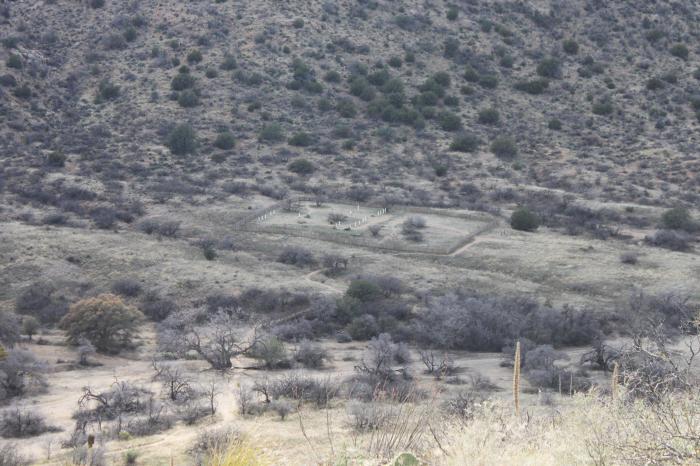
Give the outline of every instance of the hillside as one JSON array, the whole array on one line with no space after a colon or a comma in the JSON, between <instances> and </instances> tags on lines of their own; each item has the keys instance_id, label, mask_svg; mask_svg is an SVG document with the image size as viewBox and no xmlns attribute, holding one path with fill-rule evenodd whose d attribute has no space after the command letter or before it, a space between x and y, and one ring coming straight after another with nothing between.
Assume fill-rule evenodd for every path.
<instances>
[{"instance_id":1,"label":"hillside","mask_svg":"<svg viewBox=\"0 0 700 466\"><path fill-rule=\"evenodd\" d=\"M92 8L102 2L12 2L3 6L2 137L7 143L3 160L4 195L18 202L54 206L85 217L92 203L63 191L75 183L98 193L99 203L128 218L124 200L158 201L173 196L226 196L227 192L253 189L276 197L292 191L340 193L362 201L376 197L422 205L498 205L499 196L527 199L526 186L543 187L588 198L660 205L698 202L696 93L698 88L697 5L687 2L520 2L386 2L115 2ZM198 144L191 154L175 155L164 145L173 126L191 124ZM288 163L303 158L313 163L308 169L289 170ZM490 150L495 140L500 141L500 158Z\"/></svg>"},{"instance_id":2,"label":"hillside","mask_svg":"<svg viewBox=\"0 0 700 466\"><path fill-rule=\"evenodd\" d=\"M328 0L39 0L0 2L0 466L39 464L83 465L446 464L695 464L699 463L700 250L700 5L697 1L565 0L498 1Z\"/></svg>"}]
</instances>

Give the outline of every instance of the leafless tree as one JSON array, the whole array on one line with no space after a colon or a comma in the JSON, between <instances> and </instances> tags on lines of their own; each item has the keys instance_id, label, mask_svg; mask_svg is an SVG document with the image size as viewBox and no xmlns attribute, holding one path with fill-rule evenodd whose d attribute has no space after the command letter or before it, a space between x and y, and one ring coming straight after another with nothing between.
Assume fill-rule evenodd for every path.
<instances>
[{"instance_id":1,"label":"leafless tree","mask_svg":"<svg viewBox=\"0 0 700 466\"><path fill-rule=\"evenodd\" d=\"M451 356L445 352L438 354L431 350L423 350L419 352L421 360L426 367L427 373L433 375L436 380L441 380L444 376L452 374L455 371L454 362Z\"/></svg>"},{"instance_id":2,"label":"leafless tree","mask_svg":"<svg viewBox=\"0 0 700 466\"><path fill-rule=\"evenodd\" d=\"M232 367L232 358L248 353L260 339L256 328L253 329L249 337L240 336L239 322L233 317L221 311L211 318L208 323L201 327L193 323L187 326L184 337L187 348L193 350L216 370L226 370Z\"/></svg>"},{"instance_id":3,"label":"leafless tree","mask_svg":"<svg viewBox=\"0 0 700 466\"><path fill-rule=\"evenodd\" d=\"M162 382L168 397L171 401L175 401L190 394L192 391L190 379L182 369L173 363L154 360L152 362L152 366L155 372L153 376L153 380Z\"/></svg>"}]
</instances>

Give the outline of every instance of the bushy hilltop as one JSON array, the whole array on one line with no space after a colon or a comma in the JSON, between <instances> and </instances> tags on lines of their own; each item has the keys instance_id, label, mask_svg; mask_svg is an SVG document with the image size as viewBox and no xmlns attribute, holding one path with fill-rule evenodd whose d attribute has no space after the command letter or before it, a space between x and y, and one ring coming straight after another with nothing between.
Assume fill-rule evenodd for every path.
<instances>
[{"instance_id":1,"label":"bushy hilltop","mask_svg":"<svg viewBox=\"0 0 700 466\"><path fill-rule=\"evenodd\" d=\"M20 210L31 204L110 225L140 215L141 204L181 196L186 199L256 192L278 199L295 192L325 193L364 202L380 196L390 202L487 208L502 202L526 202L533 186L587 198L670 206L697 202L700 184L697 136L700 115L699 4L693 1L457 1L198 1L48 0L4 3L1 7L0 122L2 195Z\"/></svg>"}]
</instances>

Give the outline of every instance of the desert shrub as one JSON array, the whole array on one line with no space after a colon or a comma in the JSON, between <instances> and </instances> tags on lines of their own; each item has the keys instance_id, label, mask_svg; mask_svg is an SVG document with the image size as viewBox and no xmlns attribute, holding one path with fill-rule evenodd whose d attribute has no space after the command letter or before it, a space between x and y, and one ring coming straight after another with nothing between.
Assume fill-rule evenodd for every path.
<instances>
[{"instance_id":1,"label":"desert shrub","mask_svg":"<svg viewBox=\"0 0 700 466\"><path fill-rule=\"evenodd\" d=\"M177 91L184 91L182 90L193 88L195 84L195 78L188 73L183 73L179 72L171 81L171 86L172 90Z\"/></svg>"},{"instance_id":2,"label":"desert shrub","mask_svg":"<svg viewBox=\"0 0 700 466\"><path fill-rule=\"evenodd\" d=\"M177 305L173 300L163 297L158 293L154 291L149 291L144 294L139 306L144 315L150 319L156 321L161 321L168 317L173 311L177 310Z\"/></svg>"},{"instance_id":3,"label":"desert shrub","mask_svg":"<svg viewBox=\"0 0 700 466\"><path fill-rule=\"evenodd\" d=\"M187 62L191 64L194 64L199 63L203 60L203 56L200 50L196 49L195 49L188 53L187 58Z\"/></svg>"},{"instance_id":4,"label":"desert shrub","mask_svg":"<svg viewBox=\"0 0 700 466\"><path fill-rule=\"evenodd\" d=\"M14 87L17 85L17 81L15 77L13 75L9 74L5 74L0 76L0 86L7 87Z\"/></svg>"},{"instance_id":5,"label":"desert shrub","mask_svg":"<svg viewBox=\"0 0 700 466\"><path fill-rule=\"evenodd\" d=\"M492 143L490 148L493 153L498 157L502 159L512 159L516 157L518 153L517 146L515 141L512 137L506 136L498 136Z\"/></svg>"},{"instance_id":6,"label":"desert shrub","mask_svg":"<svg viewBox=\"0 0 700 466\"><path fill-rule=\"evenodd\" d=\"M567 39L563 41L562 46L564 52L570 55L575 55L577 54L579 50L579 46L577 42L573 39Z\"/></svg>"},{"instance_id":7,"label":"desert shrub","mask_svg":"<svg viewBox=\"0 0 700 466\"><path fill-rule=\"evenodd\" d=\"M625 252L620 255L620 259L621 263L633 265L638 263L639 258L639 254L635 252L627 251L629 252Z\"/></svg>"},{"instance_id":8,"label":"desert shrub","mask_svg":"<svg viewBox=\"0 0 700 466\"><path fill-rule=\"evenodd\" d=\"M35 282L20 293L16 299L15 304L15 309L18 313L35 316L43 323L53 323L57 322L64 316L68 309L67 303L64 297L60 296L55 287L49 283L41 282Z\"/></svg>"},{"instance_id":9,"label":"desert shrub","mask_svg":"<svg viewBox=\"0 0 700 466\"><path fill-rule=\"evenodd\" d=\"M47 384L45 377L47 370L45 365L37 361L36 357L29 351L14 349L14 350L4 350L5 355L0 360L0 401L29 394L35 394L45 391Z\"/></svg>"},{"instance_id":10,"label":"desert shrub","mask_svg":"<svg viewBox=\"0 0 700 466\"><path fill-rule=\"evenodd\" d=\"M448 7L448 9L446 13L446 18L451 21L455 21L458 17L459 11L456 6L453 5Z\"/></svg>"},{"instance_id":11,"label":"desert shrub","mask_svg":"<svg viewBox=\"0 0 700 466\"><path fill-rule=\"evenodd\" d=\"M0 466L28 466L32 463L30 461L19 453L19 450L15 444L7 443L0 445Z\"/></svg>"},{"instance_id":12,"label":"desert shrub","mask_svg":"<svg viewBox=\"0 0 700 466\"><path fill-rule=\"evenodd\" d=\"M440 113L438 117L440 127L445 131L456 131L460 129L462 125L461 120L459 116L449 111L445 111Z\"/></svg>"},{"instance_id":13,"label":"desert shrub","mask_svg":"<svg viewBox=\"0 0 700 466\"><path fill-rule=\"evenodd\" d=\"M488 89L495 89L498 85L499 81L498 76L489 74L479 76L478 83L481 87Z\"/></svg>"},{"instance_id":14,"label":"desert shrub","mask_svg":"<svg viewBox=\"0 0 700 466\"><path fill-rule=\"evenodd\" d=\"M300 373L290 373L272 382L269 388L269 396L273 399L286 398L301 401L313 402L316 406L321 407L325 406L338 395L339 389L336 383L332 382L330 378L317 378L304 375Z\"/></svg>"},{"instance_id":15,"label":"desert shrub","mask_svg":"<svg viewBox=\"0 0 700 466\"><path fill-rule=\"evenodd\" d=\"M323 78L325 82L334 83L339 83L341 80L341 74L336 71L332 70L327 72L326 72Z\"/></svg>"},{"instance_id":16,"label":"desert shrub","mask_svg":"<svg viewBox=\"0 0 700 466\"><path fill-rule=\"evenodd\" d=\"M350 85L350 94L363 100L368 102L374 99L375 95L374 89L366 78L362 76L352 76L349 83Z\"/></svg>"},{"instance_id":17,"label":"desert shrub","mask_svg":"<svg viewBox=\"0 0 700 466\"><path fill-rule=\"evenodd\" d=\"M186 108L190 108L199 105L199 97L197 92L192 89L187 89L179 93L177 100L178 104L182 107Z\"/></svg>"},{"instance_id":18,"label":"desert shrub","mask_svg":"<svg viewBox=\"0 0 700 466\"><path fill-rule=\"evenodd\" d=\"M495 125L499 123L500 119L499 113L496 109L492 108L486 108L488 109L483 109L478 112L478 116L477 121L481 124L491 125Z\"/></svg>"},{"instance_id":19,"label":"desert shrub","mask_svg":"<svg viewBox=\"0 0 700 466\"><path fill-rule=\"evenodd\" d=\"M549 120L548 124L548 128L552 130L558 131L562 129L562 125L561 121L555 118Z\"/></svg>"},{"instance_id":20,"label":"desert shrub","mask_svg":"<svg viewBox=\"0 0 700 466\"><path fill-rule=\"evenodd\" d=\"M609 115L613 113L614 108L613 104L611 100L607 98L603 98L593 104L592 108L592 112L597 115L604 116Z\"/></svg>"},{"instance_id":21,"label":"desert shrub","mask_svg":"<svg viewBox=\"0 0 700 466\"><path fill-rule=\"evenodd\" d=\"M341 117L348 118L353 118L356 116L357 112L355 105L351 99L342 98L337 101L336 108Z\"/></svg>"},{"instance_id":22,"label":"desert shrub","mask_svg":"<svg viewBox=\"0 0 700 466\"><path fill-rule=\"evenodd\" d=\"M371 339L379 334L380 330L377 320L373 315L368 314L364 314L353 319L345 329L349 333L353 340L363 341Z\"/></svg>"},{"instance_id":23,"label":"desert shrub","mask_svg":"<svg viewBox=\"0 0 700 466\"><path fill-rule=\"evenodd\" d=\"M14 346L20 339L20 319L15 315L4 311L0 311L0 343L8 347Z\"/></svg>"},{"instance_id":24,"label":"desert shrub","mask_svg":"<svg viewBox=\"0 0 700 466\"><path fill-rule=\"evenodd\" d=\"M289 246L282 251L278 257L278 262L297 266L298 267L303 267L311 265L315 263L314 256L310 250L300 247Z\"/></svg>"},{"instance_id":25,"label":"desert shrub","mask_svg":"<svg viewBox=\"0 0 700 466\"><path fill-rule=\"evenodd\" d=\"M112 292L119 295L129 298L137 297L141 292L141 284L138 280L131 278L122 278L112 283Z\"/></svg>"},{"instance_id":26,"label":"desert shrub","mask_svg":"<svg viewBox=\"0 0 700 466\"><path fill-rule=\"evenodd\" d=\"M235 140L234 135L227 131L218 134L213 144L216 147L223 150L228 150L232 149L235 145Z\"/></svg>"},{"instance_id":27,"label":"desert shrub","mask_svg":"<svg viewBox=\"0 0 700 466\"><path fill-rule=\"evenodd\" d=\"M167 138L166 144L174 155L185 155L193 153L197 147L197 138L195 130L188 124L180 124L173 129L169 134Z\"/></svg>"},{"instance_id":28,"label":"desert shrub","mask_svg":"<svg viewBox=\"0 0 700 466\"><path fill-rule=\"evenodd\" d=\"M38 436L46 432L59 430L54 427L47 425L45 418L36 412L24 408L16 407L4 411L0 416L0 437L9 438L22 438Z\"/></svg>"},{"instance_id":29,"label":"desert shrub","mask_svg":"<svg viewBox=\"0 0 700 466\"><path fill-rule=\"evenodd\" d=\"M22 333L28 336L28 338L31 342L33 335L36 334L40 327L40 323L35 317L31 316L26 316L22 318Z\"/></svg>"},{"instance_id":30,"label":"desert shrub","mask_svg":"<svg viewBox=\"0 0 700 466\"><path fill-rule=\"evenodd\" d=\"M361 302L368 303L376 301L383 297L382 289L378 285L371 281L366 279L356 279L351 282L345 294L347 297L355 299Z\"/></svg>"},{"instance_id":31,"label":"desert shrub","mask_svg":"<svg viewBox=\"0 0 700 466\"><path fill-rule=\"evenodd\" d=\"M541 61L537 66L536 70L537 74L545 78L555 79L561 76L560 62L555 58L548 58Z\"/></svg>"},{"instance_id":32,"label":"desert shrub","mask_svg":"<svg viewBox=\"0 0 700 466\"><path fill-rule=\"evenodd\" d=\"M306 132L298 132L293 135L289 138L288 143L293 146L302 147L307 147L313 144L315 138L310 134Z\"/></svg>"},{"instance_id":33,"label":"desert shrub","mask_svg":"<svg viewBox=\"0 0 700 466\"><path fill-rule=\"evenodd\" d=\"M113 33L106 36L103 38L104 46L107 50L124 50L127 46L127 42L123 35L118 33Z\"/></svg>"},{"instance_id":34,"label":"desert shrub","mask_svg":"<svg viewBox=\"0 0 700 466\"><path fill-rule=\"evenodd\" d=\"M294 360L306 368L313 369L321 369L324 365L325 361L329 359L329 354L323 347L310 341L305 339L300 342L298 347L294 353Z\"/></svg>"},{"instance_id":35,"label":"desert shrub","mask_svg":"<svg viewBox=\"0 0 700 466\"><path fill-rule=\"evenodd\" d=\"M180 222L174 220L172 221L164 221L153 219L146 219L138 224L138 229L143 232L150 235L155 234L165 237L177 237L180 227Z\"/></svg>"},{"instance_id":36,"label":"desert shrub","mask_svg":"<svg viewBox=\"0 0 700 466\"><path fill-rule=\"evenodd\" d=\"M313 163L306 159L296 159L289 164L288 167L289 170L300 175L308 175L314 172L316 168Z\"/></svg>"},{"instance_id":37,"label":"desert shrub","mask_svg":"<svg viewBox=\"0 0 700 466\"><path fill-rule=\"evenodd\" d=\"M476 151L480 147L481 143L480 139L475 135L470 133L464 133L455 137L451 143L449 148L452 151L467 153L471 153Z\"/></svg>"},{"instance_id":38,"label":"desert shrub","mask_svg":"<svg viewBox=\"0 0 700 466\"><path fill-rule=\"evenodd\" d=\"M7 59L6 61L6 65L8 68L21 69L22 69L23 65L22 59L19 55L11 53Z\"/></svg>"},{"instance_id":39,"label":"desert shrub","mask_svg":"<svg viewBox=\"0 0 700 466\"><path fill-rule=\"evenodd\" d=\"M94 9L98 9L104 7L105 3L105 0L89 0L89 6Z\"/></svg>"},{"instance_id":40,"label":"desert shrub","mask_svg":"<svg viewBox=\"0 0 700 466\"><path fill-rule=\"evenodd\" d=\"M269 123L271 124L264 125L260 132L258 138L260 142L269 143L278 143L284 141L284 131L279 123Z\"/></svg>"},{"instance_id":41,"label":"desert shrub","mask_svg":"<svg viewBox=\"0 0 700 466\"><path fill-rule=\"evenodd\" d=\"M15 88L13 91L13 95L18 98L23 99L27 99L31 97L32 96L32 92L29 86L25 84Z\"/></svg>"},{"instance_id":42,"label":"desert shrub","mask_svg":"<svg viewBox=\"0 0 700 466\"><path fill-rule=\"evenodd\" d=\"M649 79L648 79L646 83L646 88L649 90L654 91L662 89L665 87L664 81L661 79L657 77L653 77Z\"/></svg>"},{"instance_id":43,"label":"desert shrub","mask_svg":"<svg viewBox=\"0 0 700 466\"><path fill-rule=\"evenodd\" d=\"M674 251L684 252L691 249L691 239L689 235L683 231L667 230L658 230L653 235L645 237L646 242L651 245L668 249Z\"/></svg>"},{"instance_id":44,"label":"desert shrub","mask_svg":"<svg viewBox=\"0 0 700 466\"><path fill-rule=\"evenodd\" d=\"M84 299L72 305L67 313L62 319L60 323L61 328L66 330L67 340L70 344L78 344L81 338L85 338L91 342L99 352L110 353L117 353L123 349L133 347L133 337L145 315L136 309L123 303L121 299L115 295L109 294L103 294L96 297Z\"/></svg>"},{"instance_id":45,"label":"desert shrub","mask_svg":"<svg viewBox=\"0 0 700 466\"><path fill-rule=\"evenodd\" d=\"M679 43L677 43L672 46L669 51L674 57L680 58L683 60L687 60L689 55L689 51L688 47L683 44Z\"/></svg>"},{"instance_id":46,"label":"desert shrub","mask_svg":"<svg viewBox=\"0 0 700 466\"><path fill-rule=\"evenodd\" d=\"M554 346L579 345L588 344L600 336L600 327L598 322L588 311L569 309L559 310L543 306L532 300L514 297L490 297L458 292L430 299L428 307L414 322L414 335L418 343L430 347L442 349L484 351L500 351L517 339L527 338L538 344L549 344Z\"/></svg>"},{"instance_id":47,"label":"desert shrub","mask_svg":"<svg viewBox=\"0 0 700 466\"><path fill-rule=\"evenodd\" d=\"M688 210L682 207L678 207L667 210L662 216L661 219L662 226L667 229L674 230L680 230L688 232L693 232L696 226Z\"/></svg>"},{"instance_id":48,"label":"desert shrub","mask_svg":"<svg viewBox=\"0 0 700 466\"><path fill-rule=\"evenodd\" d=\"M280 339L274 336L268 336L268 337L258 340L249 353L249 356L262 362L266 369L288 368L290 364L288 353L284 344Z\"/></svg>"},{"instance_id":49,"label":"desert shrub","mask_svg":"<svg viewBox=\"0 0 700 466\"><path fill-rule=\"evenodd\" d=\"M516 230L532 232L539 228L540 222L538 216L525 207L521 207L513 212L510 219L510 224L512 228Z\"/></svg>"},{"instance_id":50,"label":"desert shrub","mask_svg":"<svg viewBox=\"0 0 700 466\"><path fill-rule=\"evenodd\" d=\"M549 81L546 79L533 79L535 80L523 81L519 81L514 84L515 89L529 94L536 95L542 94L549 86Z\"/></svg>"},{"instance_id":51,"label":"desert shrub","mask_svg":"<svg viewBox=\"0 0 700 466\"><path fill-rule=\"evenodd\" d=\"M97 228L104 229L108 229L113 227L117 220L118 212L117 210L111 207L102 206L91 209L89 215L91 219L94 223Z\"/></svg>"}]
</instances>

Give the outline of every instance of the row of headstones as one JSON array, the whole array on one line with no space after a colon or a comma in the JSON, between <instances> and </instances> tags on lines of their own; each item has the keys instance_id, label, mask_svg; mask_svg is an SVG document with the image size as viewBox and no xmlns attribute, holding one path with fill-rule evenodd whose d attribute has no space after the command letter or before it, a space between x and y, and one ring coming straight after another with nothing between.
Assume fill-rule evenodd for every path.
<instances>
[{"instance_id":1,"label":"row of headstones","mask_svg":"<svg viewBox=\"0 0 700 466\"><path fill-rule=\"evenodd\" d=\"M271 217L277 212L274 209L256 218L256 222L261 223Z\"/></svg>"},{"instance_id":2,"label":"row of headstones","mask_svg":"<svg viewBox=\"0 0 700 466\"><path fill-rule=\"evenodd\" d=\"M344 224L338 221L334 226L335 229L344 229L349 228L351 229L356 228L367 222L368 218L366 216L359 220L352 223ZM376 211L375 215L380 216L386 214L388 208L383 208ZM349 215L351 215L351 211L349 211ZM359 211L359 204L358 209Z\"/></svg>"}]
</instances>

